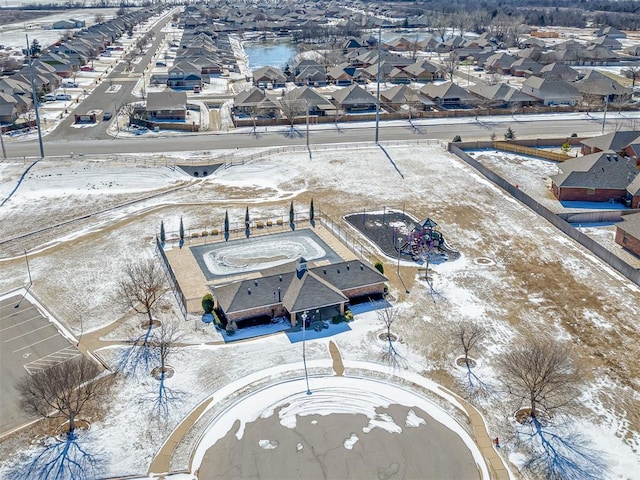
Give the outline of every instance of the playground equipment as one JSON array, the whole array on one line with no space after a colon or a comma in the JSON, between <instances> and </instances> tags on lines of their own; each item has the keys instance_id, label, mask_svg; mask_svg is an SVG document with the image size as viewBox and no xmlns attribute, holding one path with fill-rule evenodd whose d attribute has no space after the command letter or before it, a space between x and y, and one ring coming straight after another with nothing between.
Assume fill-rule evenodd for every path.
<instances>
[{"instance_id":1,"label":"playground equipment","mask_svg":"<svg viewBox=\"0 0 640 480\"><path fill-rule=\"evenodd\" d=\"M409 256L415 261L432 261L436 260L444 261L459 258L460 254L448 246L441 232L436 229L437 223L428 217L426 220L418 223L411 223L407 225L407 232L406 236L401 236L395 228L394 231L394 245L399 254Z\"/></svg>"}]
</instances>

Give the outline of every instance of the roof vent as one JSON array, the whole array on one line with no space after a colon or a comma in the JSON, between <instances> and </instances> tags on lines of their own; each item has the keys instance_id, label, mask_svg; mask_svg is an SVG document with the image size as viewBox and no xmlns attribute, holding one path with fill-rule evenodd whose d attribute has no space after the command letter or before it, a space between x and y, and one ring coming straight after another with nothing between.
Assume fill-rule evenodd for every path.
<instances>
[{"instance_id":1,"label":"roof vent","mask_svg":"<svg viewBox=\"0 0 640 480\"><path fill-rule=\"evenodd\" d=\"M615 155L614 158L616 162L619 160L617 155Z\"/></svg>"},{"instance_id":2,"label":"roof vent","mask_svg":"<svg viewBox=\"0 0 640 480\"><path fill-rule=\"evenodd\" d=\"M247 288L247 291L248 295L251 295L251 289L249 288Z\"/></svg>"},{"instance_id":3,"label":"roof vent","mask_svg":"<svg viewBox=\"0 0 640 480\"><path fill-rule=\"evenodd\" d=\"M326 272L326 268L323 268L323 274L325 274L326 276L327 270Z\"/></svg>"},{"instance_id":4,"label":"roof vent","mask_svg":"<svg viewBox=\"0 0 640 480\"><path fill-rule=\"evenodd\" d=\"M254 284L257 288L258 284L258 281L256 280L254 280Z\"/></svg>"},{"instance_id":5,"label":"roof vent","mask_svg":"<svg viewBox=\"0 0 640 480\"><path fill-rule=\"evenodd\" d=\"M606 157L608 161L611 161L611 159L610 155L607 154Z\"/></svg>"},{"instance_id":6,"label":"roof vent","mask_svg":"<svg viewBox=\"0 0 640 480\"><path fill-rule=\"evenodd\" d=\"M346 269L349 270L350 268L350 266L347 262L346 267Z\"/></svg>"},{"instance_id":7,"label":"roof vent","mask_svg":"<svg viewBox=\"0 0 640 480\"><path fill-rule=\"evenodd\" d=\"M338 275L340 273L340 269L338 267L337 271Z\"/></svg>"},{"instance_id":8,"label":"roof vent","mask_svg":"<svg viewBox=\"0 0 640 480\"><path fill-rule=\"evenodd\" d=\"M282 275L279 275L279 281L282 282Z\"/></svg>"},{"instance_id":9,"label":"roof vent","mask_svg":"<svg viewBox=\"0 0 640 480\"><path fill-rule=\"evenodd\" d=\"M364 265L362 264L360 264L360 269L363 270L364 270Z\"/></svg>"}]
</instances>

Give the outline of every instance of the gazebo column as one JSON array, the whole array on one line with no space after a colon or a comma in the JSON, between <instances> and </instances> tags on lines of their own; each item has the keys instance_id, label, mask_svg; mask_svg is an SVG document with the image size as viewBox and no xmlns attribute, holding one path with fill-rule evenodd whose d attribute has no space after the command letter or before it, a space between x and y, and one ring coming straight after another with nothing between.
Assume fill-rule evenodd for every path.
<instances>
[{"instance_id":1,"label":"gazebo column","mask_svg":"<svg viewBox=\"0 0 640 480\"><path fill-rule=\"evenodd\" d=\"M344 315L345 311L345 303L343 302L339 304L340 315Z\"/></svg>"},{"instance_id":2,"label":"gazebo column","mask_svg":"<svg viewBox=\"0 0 640 480\"><path fill-rule=\"evenodd\" d=\"M291 312L290 314L290 318L291 326L294 327L296 326L297 321L296 317L296 313L295 312Z\"/></svg>"}]
</instances>

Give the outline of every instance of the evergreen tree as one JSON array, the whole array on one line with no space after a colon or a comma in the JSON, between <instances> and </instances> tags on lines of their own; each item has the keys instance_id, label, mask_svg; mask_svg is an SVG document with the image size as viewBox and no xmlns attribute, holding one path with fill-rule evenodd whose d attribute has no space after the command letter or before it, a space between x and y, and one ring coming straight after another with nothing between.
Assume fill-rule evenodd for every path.
<instances>
[{"instance_id":1,"label":"evergreen tree","mask_svg":"<svg viewBox=\"0 0 640 480\"><path fill-rule=\"evenodd\" d=\"M293 201L291 201L289 213L289 218L291 226L292 225L294 224L295 216L294 210Z\"/></svg>"},{"instance_id":2,"label":"evergreen tree","mask_svg":"<svg viewBox=\"0 0 640 480\"><path fill-rule=\"evenodd\" d=\"M181 216L180 219L180 224L179 231L180 239L183 240L184 240L184 231L183 220Z\"/></svg>"},{"instance_id":3,"label":"evergreen tree","mask_svg":"<svg viewBox=\"0 0 640 480\"><path fill-rule=\"evenodd\" d=\"M516 135L512 128L510 127L508 127L508 128L504 135L505 140L515 140L516 136Z\"/></svg>"},{"instance_id":4,"label":"evergreen tree","mask_svg":"<svg viewBox=\"0 0 640 480\"><path fill-rule=\"evenodd\" d=\"M310 202L310 206L309 215L310 221L311 223L314 219L314 206L313 199L312 198Z\"/></svg>"},{"instance_id":5,"label":"evergreen tree","mask_svg":"<svg viewBox=\"0 0 640 480\"><path fill-rule=\"evenodd\" d=\"M166 240L165 230L164 226L163 221L161 221L160 232L160 240L162 244L164 244Z\"/></svg>"}]
</instances>

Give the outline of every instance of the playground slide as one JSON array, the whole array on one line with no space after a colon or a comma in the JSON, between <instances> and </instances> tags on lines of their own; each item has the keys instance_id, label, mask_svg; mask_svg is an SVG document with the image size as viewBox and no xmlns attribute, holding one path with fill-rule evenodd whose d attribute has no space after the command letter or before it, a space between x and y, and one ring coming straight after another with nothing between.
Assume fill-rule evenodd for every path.
<instances>
[{"instance_id":1,"label":"playground slide","mask_svg":"<svg viewBox=\"0 0 640 480\"><path fill-rule=\"evenodd\" d=\"M447 244L446 240L443 235L442 237L442 241L439 248L443 251L448 255L450 260L454 260L460 257L461 256L460 252L454 250Z\"/></svg>"}]
</instances>

